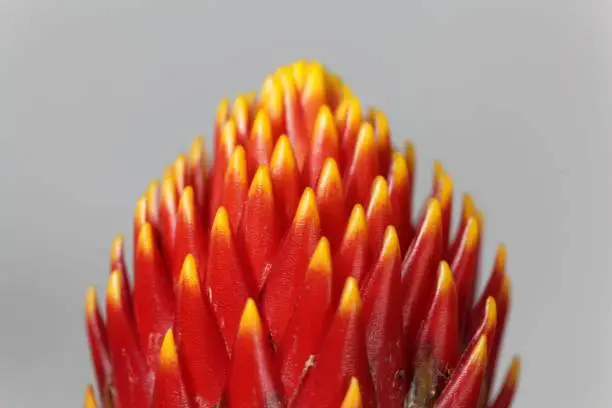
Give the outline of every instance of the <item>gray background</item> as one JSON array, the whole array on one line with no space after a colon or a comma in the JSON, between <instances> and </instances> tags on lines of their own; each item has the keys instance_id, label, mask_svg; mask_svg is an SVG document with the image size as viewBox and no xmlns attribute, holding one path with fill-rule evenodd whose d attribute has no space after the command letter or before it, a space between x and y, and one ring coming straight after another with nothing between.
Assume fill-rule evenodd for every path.
<instances>
[{"instance_id":1,"label":"gray background","mask_svg":"<svg viewBox=\"0 0 612 408\"><path fill-rule=\"evenodd\" d=\"M210 133L216 101L246 89L258 89L263 77L275 67L299 57L318 58L345 77L366 104L380 106L387 111L396 138L411 137L418 148L419 200L430 184L432 159L441 159L454 177L458 191L471 191L486 212L486 268L491 264L495 244L502 240L508 244L515 299L501 368L513 352L521 353L524 363L518 407L610 407L612 325L610 236L612 200L610 179L612 136L611 28L612 6L610 2L550 0L487 0L380 2L265 2L212 1L168 6L145 2L11 1L0 2L0 407L80 407L84 385L92 379L83 326L84 290L91 283L104 290L110 241L116 232L130 233L134 202L149 181L200 132Z\"/></svg>"}]
</instances>

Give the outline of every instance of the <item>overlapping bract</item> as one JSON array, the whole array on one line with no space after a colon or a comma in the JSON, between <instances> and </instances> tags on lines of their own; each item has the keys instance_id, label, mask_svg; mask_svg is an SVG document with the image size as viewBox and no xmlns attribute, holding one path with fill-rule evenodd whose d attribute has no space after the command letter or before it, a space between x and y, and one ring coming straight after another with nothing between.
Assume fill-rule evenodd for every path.
<instances>
[{"instance_id":1,"label":"overlapping bract","mask_svg":"<svg viewBox=\"0 0 612 408\"><path fill-rule=\"evenodd\" d=\"M348 87L319 63L302 61L279 69L264 81L260 94L246 94L220 104L215 121L212 167L200 138L164 172L161 181L153 181L137 203L134 219L134 283L129 281L121 236L113 241L104 320L99 309L94 288L88 289L86 305L87 332L99 395L98 399L89 385L84 406L122 407L372 407L509 408L516 390L519 362L515 358L499 393L493 398L490 391L510 306L510 283L505 271L506 250L500 245L492 272L482 296L475 298L483 225L482 215L468 195L464 196L462 214L456 234L451 234L452 181L441 165L435 164L433 191L415 220L412 215L415 156L411 143L402 152L393 149L388 121L383 112L371 108L366 115Z\"/></svg>"}]
</instances>

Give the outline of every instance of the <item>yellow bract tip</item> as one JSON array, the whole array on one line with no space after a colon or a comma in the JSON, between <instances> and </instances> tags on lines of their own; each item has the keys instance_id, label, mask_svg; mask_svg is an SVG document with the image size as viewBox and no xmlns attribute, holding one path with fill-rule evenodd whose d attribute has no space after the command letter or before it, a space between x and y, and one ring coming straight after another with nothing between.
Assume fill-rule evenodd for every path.
<instances>
[{"instance_id":1,"label":"yellow bract tip","mask_svg":"<svg viewBox=\"0 0 612 408\"><path fill-rule=\"evenodd\" d=\"M469 219L467 218L475 216L476 212L476 208L473 197L470 194L466 193L463 196L463 214L464 218Z\"/></svg>"},{"instance_id":2,"label":"yellow bract tip","mask_svg":"<svg viewBox=\"0 0 612 408\"><path fill-rule=\"evenodd\" d=\"M516 356L514 357L513 357L511 365L508 372L506 384L509 386L515 386L519 380L521 368L521 362L520 357Z\"/></svg>"},{"instance_id":3,"label":"yellow bract tip","mask_svg":"<svg viewBox=\"0 0 612 408\"><path fill-rule=\"evenodd\" d=\"M370 123L364 122L360 127L357 139L356 148L356 155L360 155L369 152L373 152L375 147L374 129Z\"/></svg>"},{"instance_id":4,"label":"yellow bract tip","mask_svg":"<svg viewBox=\"0 0 612 408\"><path fill-rule=\"evenodd\" d=\"M446 173L442 171L437 179L439 184L439 197L441 206L445 208L449 205L452 197L453 187L453 182L451 177Z\"/></svg>"},{"instance_id":5,"label":"yellow bract tip","mask_svg":"<svg viewBox=\"0 0 612 408\"><path fill-rule=\"evenodd\" d=\"M219 142L219 146L224 149L224 151L230 152L233 151L236 144L237 130L235 121L233 119L229 119L224 123L220 133Z\"/></svg>"},{"instance_id":6,"label":"yellow bract tip","mask_svg":"<svg viewBox=\"0 0 612 408\"><path fill-rule=\"evenodd\" d=\"M330 109L329 105L322 105L319 109L315 121L314 129L324 129L325 131L324 135L327 137L331 137L333 143L338 143L338 138L334 118Z\"/></svg>"},{"instance_id":7,"label":"yellow bract tip","mask_svg":"<svg viewBox=\"0 0 612 408\"><path fill-rule=\"evenodd\" d=\"M310 260L309 267L310 270L315 270L321 272L325 274L331 274L332 266L330 247L328 239L325 237L321 237Z\"/></svg>"},{"instance_id":8,"label":"yellow bract tip","mask_svg":"<svg viewBox=\"0 0 612 408\"><path fill-rule=\"evenodd\" d=\"M362 408L362 399L358 381L356 377L351 377L350 383L341 406L341 408Z\"/></svg>"},{"instance_id":9,"label":"yellow bract tip","mask_svg":"<svg viewBox=\"0 0 612 408\"><path fill-rule=\"evenodd\" d=\"M438 291L441 293L447 293L452 290L453 290L455 286L454 279L452 272L449 265L446 261L442 261L439 266L438 287Z\"/></svg>"},{"instance_id":10,"label":"yellow bract tip","mask_svg":"<svg viewBox=\"0 0 612 408\"><path fill-rule=\"evenodd\" d=\"M177 354L175 341L172 328L171 328L166 331L162 344L160 352L160 366L163 367L173 366L177 364L178 358Z\"/></svg>"},{"instance_id":11,"label":"yellow bract tip","mask_svg":"<svg viewBox=\"0 0 612 408\"><path fill-rule=\"evenodd\" d=\"M389 191L387 182L384 177L379 175L380 176L376 176L372 183L371 194L371 202L374 207L379 207L384 206L389 204Z\"/></svg>"},{"instance_id":12,"label":"yellow bract tip","mask_svg":"<svg viewBox=\"0 0 612 408\"><path fill-rule=\"evenodd\" d=\"M414 144L408 141L405 145L405 156L407 165L410 173L413 173L415 168L416 162L416 153L415 149Z\"/></svg>"},{"instance_id":13,"label":"yellow bract tip","mask_svg":"<svg viewBox=\"0 0 612 408\"><path fill-rule=\"evenodd\" d=\"M470 217L466 226L466 249L470 250L474 250L479 238L479 230L478 223L476 219L472 217Z\"/></svg>"},{"instance_id":14,"label":"yellow bract tip","mask_svg":"<svg viewBox=\"0 0 612 408\"><path fill-rule=\"evenodd\" d=\"M86 315L89 319L93 318L97 310L97 293L95 287L91 286L87 288L86 295Z\"/></svg>"},{"instance_id":15,"label":"yellow bract tip","mask_svg":"<svg viewBox=\"0 0 612 408\"><path fill-rule=\"evenodd\" d=\"M147 222L141 226L138 233L137 246L137 251L143 254L149 255L153 253L155 243L153 237L153 232L151 224Z\"/></svg>"},{"instance_id":16,"label":"yellow bract tip","mask_svg":"<svg viewBox=\"0 0 612 408\"><path fill-rule=\"evenodd\" d=\"M117 234L113 239L111 246L111 253L110 257L113 262L117 260L119 256L121 256L123 250L124 236L123 234Z\"/></svg>"},{"instance_id":17,"label":"yellow bract tip","mask_svg":"<svg viewBox=\"0 0 612 408\"><path fill-rule=\"evenodd\" d=\"M304 220L308 219L312 219L319 223L319 217L317 204L315 194L311 187L306 187L303 192L298 205L295 215L293 223L296 224L301 224Z\"/></svg>"},{"instance_id":18,"label":"yellow bract tip","mask_svg":"<svg viewBox=\"0 0 612 408\"><path fill-rule=\"evenodd\" d=\"M342 186L342 179L336 160L328 156L325 160L321 170L318 183L318 187L324 189L331 185Z\"/></svg>"},{"instance_id":19,"label":"yellow bract tip","mask_svg":"<svg viewBox=\"0 0 612 408\"><path fill-rule=\"evenodd\" d=\"M115 307L119 307L122 303L121 293L122 291L121 272L117 270L113 270L109 276L107 287L107 298L109 303Z\"/></svg>"},{"instance_id":20,"label":"yellow bract tip","mask_svg":"<svg viewBox=\"0 0 612 408\"><path fill-rule=\"evenodd\" d=\"M265 110L259 110L255 117L252 127L251 137L255 137L256 135L260 135L267 138L271 138L272 134L271 123L268 115Z\"/></svg>"},{"instance_id":21,"label":"yellow bract tip","mask_svg":"<svg viewBox=\"0 0 612 408\"><path fill-rule=\"evenodd\" d=\"M229 107L230 103L228 98L223 98L219 103L217 109L216 116L216 120L218 123L222 123L227 119L229 111Z\"/></svg>"},{"instance_id":22,"label":"yellow bract tip","mask_svg":"<svg viewBox=\"0 0 612 408\"><path fill-rule=\"evenodd\" d=\"M486 364L487 360L487 336L483 334L479 338L471 354L469 361L469 365L482 365Z\"/></svg>"},{"instance_id":23,"label":"yellow bract tip","mask_svg":"<svg viewBox=\"0 0 612 408\"><path fill-rule=\"evenodd\" d=\"M227 237L231 236L231 232L228 212L226 208L221 205L217 210L213 220L211 231L211 235L216 236L220 236Z\"/></svg>"},{"instance_id":24,"label":"yellow bract tip","mask_svg":"<svg viewBox=\"0 0 612 408\"><path fill-rule=\"evenodd\" d=\"M226 176L232 174L235 178L242 183L246 184L248 176L247 173L246 155L244 147L241 145L237 145L235 148L230 158L226 174Z\"/></svg>"},{"instance_id":25,"label":"yellow bract tip","mask_svg":"<svg viewBox=\"0 0 612 408\"><path fill-rule=\"evenodd\" d=\"M206 150L205 145L204 136L196 136L193 141L189 149L189 163L192 167L197 164L200 164L205 161Z\"/></svg>"},{"instance_id":26,"label":"yellow bract tip","mask_svg":"<svg viewBox=\"0 0 612 408\"><path fill-rule=\"evenodd\" d=\"M272 153L270 161L270 168L281 168L285 169L289 171L295 171L296 167L296 162L291 143L286 135L281 135L277 141Z\"/></svg>"},{"instance_id":27,"label":"yellow bract tip","mask_svg":"<svg viewBox=\"0 0 612 408\"><path fill-rule=\"evenodd\" d=\"M402 154L398 152L394 152L392 155L392 161L391 170L392 178L394 183L401 183L408 178L409 170L407 165L406 160Z\"/></svg>"},{"instance_id":28,"label":"yellow bract tip","mask_svg":"<svg viewBox=\"0 0 612 408\"><path fill-rule=\"evenodd\" d=\"M306 99L312 98L316 98L318 99L324 97L326 93L326 89L324 69L322 65L318 63L311 63L308 67L307 74L303 88L304 95Z\"/></svg>"},{"instance_id":29,"label":"yellow bract tip","mask_svg":"<svg viewBox=\"0 0 612 408\"><path fill-rule=\"evenodd\" d=\"M193 221L193 217L195 213L194 204L194 194L192 186L187 186L183 191L180 199L179 206L182 218L188 221Z\"/></svg>"},{"instance_id":30,"label":"yellow bract tip","mask_svg":"<svg viewBox=\"0 0 612 408\"><path fill-rule=\"evenodd\" d=\"M262 329L260 316L255 302L252 298L248 298L245 305L240 321L238 330L239 334L251 333L252 334L260 333Z\"/></svg>"},{"instance_id":31,"label":"yellow bract tip","mask_svg":"<svg viewBox=\"0 0 612 408\"><path fill-rule=\"evenodd\" d=\"M361 300L359 292L357 280L351 276L346 279L344 287L342 293L339 306L339 310L340 314L348 314L352 312L358 312L361 308Z\"/></svg>"},{"instance_id":32,"label":"yellow bract tip","mask_svg":"<svg viewBox=\"0 0 612 408\"><path fill-rule=\"evenodd\" d=\"M499 244L497 248L497 252L495 261L496 265L496 270L497 268L500 272L504 272L505 270L506 265L507 261L507 247L503 244Z\"/></svg>"},{"instance_id":33,"label":"yellow bract tip","mask_svg":"<svg viewBox=\"0 0 612 408\"><path fill-rule=\"evenodd\" d=\"M495 298L489 296L486 301L485 308L485 323L487 330L492 331L495 327L497 323L497 304Z\"/></svg>"},{"instance_id":34,"label":"yellow bract tip","mask_svg":"<svg viewBox=\"0 0 612 408\"><path fill-rule=\"evenodd\" d=\"M137 200L134 213L134 221L137 225L141 225L145 223L146 222L147 212L147 200L145 196L143 195Z\"/></svg>"},{"instance_id":35,"label":"yellow bract tip","mask_svg":"<svg viewBox=\"0 0 612 408\"><path fill-rule=\"evenodd\" d=\"M386 226L381 253L382 258L390 258L400 256L401 254L399 239L396 228L392 225Z\"/></svg>"},{"instance_id":36,"label":"yellow bract tip","mask_svg":"<svg viewBox=\"0 0 612 408\"><path fill-rule=\"evenodd\" d=\"M356 204L353 208L348 221L346 229L346 236L355 237L361 234L365 234L367 230L366 218L364 210L361 204Z\"/></svg>"},{"instance_id":37,"label":"yellow bract tip","mask_svg":"<svg viewBox=\"0 0 612 408\"><path fill-rule=\"evenodd\" d=\"M300 91L304 88L306 80L307 66L306 61L302 59L295 62L291 65L292 71L292 75L295 81L297 87Z\"/></svg>"},{"instance_id":38,"label":"yellow bract tip","mask_svg":"<svg viewBox=\"0 0 612 408\"><path fill-rule=\"evenodd\" d=\"M426 232L431 232L440 226L441 222L441 206L439 201L435 198L431 198L428 202L426 215L423 227Z\"/></svg>"},{"instance_id":39,"label":"yellow bract tip","mask_svg":"<svg viewBox=\"0 0 612 408\"><path fill-rule=\"evenodd\" d=\"M180 279L181 285L190 288L199 288L199 279L195 259L191 253L190 253L185 256L181 270Z\"/></svg>"},{"instance_id":40,"label":"yellow bract tip","mask_svg":"<svg viewBox=\"0 0 612 408\"><path fill-rule=\"evenodd\" d=\"M258 193L262 193L266 195L272 195L272 183L270 173L267 165L263 164L259 165L252 180L248 193L248 197L250 198L254 196Z\"/></svg>"},{"instance_id":41,"label":"yellow bract tip","mask_svg":"<svg viewBox=\"0 0 612 408\"><path fill-rule=\"evenodd\" d=\"M83 403L84 408L97 408L97 405L94 393L93 388L91 385L87 385L84 400L84 405Z\"/></svg>"}]
</instances>

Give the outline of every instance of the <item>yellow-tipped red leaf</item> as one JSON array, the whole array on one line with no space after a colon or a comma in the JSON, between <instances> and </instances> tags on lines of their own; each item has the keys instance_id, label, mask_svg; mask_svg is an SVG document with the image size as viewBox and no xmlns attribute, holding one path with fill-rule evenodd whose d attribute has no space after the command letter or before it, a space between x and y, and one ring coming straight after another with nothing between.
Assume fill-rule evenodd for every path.
<instances>
[{"instance_id":1,"label":"yellow-tipped red leaf","mask_svg":"<svg viewBox=\"0 0 612 408\"><path fill-rule=\"evenodd\" d=\"M263 297L263 308L272 339L277 344L281 341L292 313L298 291L304 279L309 260L320 237L320 221L314 191L310 188L306 188L303 194L291 226L280 246L264 288Z\"/></svg>"},{"instance_id":2,"label":"yellow-tipped red leaf","mask_svg":"<svg viewBox=\"0 0 612 408\"><path fill-rule=\"evenodd\" d=\"M356 280L350 276L346 281L337 311L331 322L330 328L323 340L321 350L312 367L296 400L295 408L310 407L332 408L339 405L344 397L344 392L352 377L356 377L361 385L364 407L376 407L375 393L368 365L365 332L365 324L362 312L362 304Z\"/></svg>"},{"instance_id":3,"label":"yellow-tipped red leaf","mask_svg":"<svg viewBox=\"0 0 612 408\"><path fill-rule=\"evenodd\" d=\"M164 272L165 267L161 256L154 241L151 224L145 223L140 230L136 249L135 262L134 309L139 338L140 348L146 360L149 370L154 370L157 364L161 342L165 333L172 325L174 318L175 301L173 293L171 280Z\"/></svg>"},{"instance_id":4,"label":"yellow-tipped red leaf","mask_svg":"<svg viewBox=\"0 0 612 408\"><path fill-rule=\"evenodd\" d=\"M219 207L212 224L205 283L205 292L208 296L225 341L227 352L231 353L244 303L254 292L253 285L249 275L245 271L238 252L230 225L228 211L223 207Z\"/></svg>"},{"instance_id":5,"label":"yellow-tipped red leaf","mask_svg":"<svg viewBox=\"0 0 612 408\"><path fill-rule=\"evenodd\" d=\"M487 361L487 337L483 335L478 338L475 345L460 363L454 371L446 387L435 404L435 408L471 408L476 407L479 400L484 380Z\"/></svg>"},{"instance_id":6,"label":"yellow-tipped red leaf","mask_svg":"<svg viewBox=\"0 0 612 408\"><path fill-rule=\"evenodd\" d=\"M242 313L233 351L227 391L227 405L231 408L245 407L264 408L270 407L281 408L285 406L283 402L280 384L267 335L255 303L250 297L246 302Z\"/></svg>"},{"instance_id":7,"label":"yellow-tipped red leaf","mask_svg":"<svg viewBox=\"0 0 612 408\"><path fill-rule=\"evenodd\" d=\"M520 375L520 359L516 356L512 361L511 365L502 384L500 391L494 401L488 408L508 408L512 405L518 386L518 379Z\"/></svg>"},{"instance_id":8,"label":"yellow-tipped red leaf","mask_svg":"<svg viewBox=\"0 0 612 408\"><path fill-rule=\"evenodd\" d=\"M406 391L406 384L405 380L406 370L406 359L401 322L402 316L401 257L399 239L394 226L389 226L386 230L379 256L364 290L363 314L366 326L367 352L379 406L388 407L402 406Z\"/></svg>"},{"instance_id":9,"label":"yellow-tipped red leaf","mask_svg":"<svg viewBox=\"0 0 612 408\"><path fill-rule=\"evenodd\" d=\"M153 396L153 407L158 408L190 408L188 396L183 380L175 341L172 329L168 329L164 337L161 348Z\"/></svg>"},{"instance_id":10,"label":"yellow-tipped red leaf","mask_svg":"<svg viewBox=\"0 0 612 408\"><path fill-rule=\"evenodd\" d=\"M150 394L152 387L152 375L147 369L144 357L139 348L137 335L130 319L125 309L121 295L123 278L120 271L113 271L109 276L106 300L106 311L108 335L108 344L111 356L112 370L112 381L115 395L113 399L119 407L133 407L137 408L149 406Z\"/></svg>"},{"instance_id":11,"label":"yellow-tipped red leaf","mask_svg":"<svg viewBox=\"0 0 612 408\"><path fill-rule=\"evenodd\" d=\"M241 223L240 235L252 277L258 291L262 289L279 244L279 227L277 221L277 209L273 192L271 177L267 165L260 165L257 170L250 185Z\"/></svg>"},{"instance_id":12,"label":"yellow-tipped red leaf","mask_svg":"<svg viewBox=\"0 0 612 408\"><path fill-rule=\"evenodd\" d=\"M321 346L321 342L331 309L332 293L332 265L330 249L328 240L323 236L319 242L310 260L304 281L300 288L295 308L279 348L278 354L280 361L280 371L286 397L288 401L292 400L302 381L307 374Z\"/></svg>"},{"instance_id":13,"label":"yellow-tipped red leaf","mask_svg":"<svg viewBox=\"0 0 612 408\"><path fill-rule=\"evenodd\" d=\"M177 290L177 307L175 325L176 342L180 351L181 363L185 369L185 384L198 408L213 407L220 402L225 385L229 361L224 340L208 300L203 293L200 277L194 257L189 253L184 261Z\"/></svg>"},{"instance_id":14,"label":"yellow-tipped red leaf","mask_svg":"<svg viewBox=\"0 0 612 408\"><path fill-rule=\"evenodd\" d=\"M352 377L349 384L347 391L343 400L340 408L363 408L361 393L358 380L354 377Z\"/></svg>"}]
</instances>

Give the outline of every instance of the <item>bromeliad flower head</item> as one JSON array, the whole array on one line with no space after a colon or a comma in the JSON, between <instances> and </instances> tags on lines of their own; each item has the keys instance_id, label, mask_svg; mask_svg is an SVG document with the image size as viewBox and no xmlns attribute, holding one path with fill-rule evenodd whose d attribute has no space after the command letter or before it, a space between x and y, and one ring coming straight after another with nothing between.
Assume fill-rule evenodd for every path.
<instances>
[{"instance_id":1,"label":"bromeliad flower head","mask_svg":"<svg viewBox=\"0 0 612 408\"><path fill-rule=\"evenodd\" d=\"M500 245L484 294L475 297L484 217L469 195L465 195L457 233L451 235L452 179L439 163L435 163L432 192L414 221L412 214L415 156L411 143L395 151L386 115L375 108L363 113L361 103L341 80L318 63L301 61L280 68L266 79L259 94L249 93L219 104L215 122L212 161L210 166L202 138L196 138L191 147L166 169L160 181L153 181L137 203L133 225L134 266L133 283L128 277L121 235L113 241L104 320L93 287L87 291L86 310L87 331L99 396L88 386L85 407L121 407L316 407L509 408L517 386L519 363L515 358L498 393L491 390L510 306L510 282L505 270L506 250Z\"/></svg>"}]
</instances>

